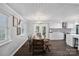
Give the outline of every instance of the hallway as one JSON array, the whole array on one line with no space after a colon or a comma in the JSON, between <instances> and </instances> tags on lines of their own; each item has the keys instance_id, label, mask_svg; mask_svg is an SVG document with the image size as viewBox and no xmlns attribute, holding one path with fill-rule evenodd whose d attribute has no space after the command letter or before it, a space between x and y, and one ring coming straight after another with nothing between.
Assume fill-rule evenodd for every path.
<instances>
[{"instance_id":1,"label":"hallway","mask_svg":"<svg viewBox=\"0 0 79 59\"><path fill-rule=\"evenodd\" d=\"M75 51L77 50L71 47L66 45L64 40L52 40L50 41L51 45L51 52L45 52L47 53L43 56L79 56L79 53ZM27 43L29 42L26 42L16 53L14 56L32 56L32 52L29 52L28 46Z\"/></svg>"},{"instance_id":2,"label":"hallway","mask_svg":"<svg viewBox=\"0 0 79 59\"><path fill-rule=\"evenodd\" d=\"M0 5L0 56L32 56L32 52L29 52L28 39L28 38L31 39L50 39L50 44L51 44L50 48L51 52L46 51L46 53L42 56L69 56L73 55L71 56L79 55L78 51L72 47L76 47L78 48L77 50L79 50L79 44L78 46L79 42L78 40L79 38L79 4L74 4L74 3L72 4L68 3L70 4L54 3L56 4L52 3L3 3L1 4ZM46 49L49 44L46 46L45 46L43 50ZM65 38L65 42L64 40ZM45 43L44 45L46 45Z\"/></svg>"}]
</instances>

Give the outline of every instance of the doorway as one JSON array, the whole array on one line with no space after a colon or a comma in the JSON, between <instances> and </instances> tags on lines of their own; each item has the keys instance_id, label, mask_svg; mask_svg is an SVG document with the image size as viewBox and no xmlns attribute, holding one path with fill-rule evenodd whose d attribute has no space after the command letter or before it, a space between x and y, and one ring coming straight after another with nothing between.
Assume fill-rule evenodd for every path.
<instances>
[{"instance_id":1,"label":"doorway","mask_svg":"<svg viewBox=\"0 0 79 59\"><path fill-rule=\"evenodd\" d=\"M43 39L44 38L48 38L49 36L48 34L49 30L48 32L49 28L49 27L47 23L36 23L34 26L34 33L40 33Z\"/></svg>"}]
</instances>

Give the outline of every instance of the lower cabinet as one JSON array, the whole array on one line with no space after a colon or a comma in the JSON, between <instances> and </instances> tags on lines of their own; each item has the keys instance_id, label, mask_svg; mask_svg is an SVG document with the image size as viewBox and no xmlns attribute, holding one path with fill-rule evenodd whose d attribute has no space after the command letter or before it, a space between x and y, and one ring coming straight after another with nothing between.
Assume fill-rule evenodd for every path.
<instances>
[{"instance_id":1,"label":"lower cabinet","mask_svg":"<svg viewBox=\"0 0 79 59\"><path fill-rule=\"evenodd\" d=\"M68 34L66 36L66 44L72 47L74 47L74 43L73 36L74 35Z\"/></svg>"}]
</instances>

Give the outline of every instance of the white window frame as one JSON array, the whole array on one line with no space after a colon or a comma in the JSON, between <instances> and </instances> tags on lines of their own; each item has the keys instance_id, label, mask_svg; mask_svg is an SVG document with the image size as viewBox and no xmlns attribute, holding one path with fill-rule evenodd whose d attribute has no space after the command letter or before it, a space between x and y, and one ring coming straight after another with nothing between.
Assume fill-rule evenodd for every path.
<instances>
[{"instance_id":1,"label":"white window frame","mask_svg":"<svg viewBox=\"0 0 79 59\"><path fill-rule=\"evenodd\" d=\"M9 16L5 14L0 12L0 15L7 16L8 17L7 20L7 28L6 26L7 30L7 35L6 39L0 41L0 46L4 45L12 41L10 38L9 33L10 32L9 29L8 23L9 21Z\"/></svg>"}]
</instances>

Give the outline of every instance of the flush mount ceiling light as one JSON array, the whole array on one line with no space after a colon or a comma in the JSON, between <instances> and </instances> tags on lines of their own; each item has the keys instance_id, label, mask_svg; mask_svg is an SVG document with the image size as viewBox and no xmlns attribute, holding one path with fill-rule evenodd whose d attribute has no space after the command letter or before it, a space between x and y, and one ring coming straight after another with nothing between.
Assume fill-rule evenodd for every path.
<instances>
[{"instance_id":1,"label":"flush mount ceiling light","mask_svg":"<svg viewBox=\"0 0 79 59\"><path fill-rule=\"evenodd\" d=\"M37 12L34 14L32 14L27 17L27 19L32 20L48 20L49 16L41 12Z\"/></svg>"}]
</instances>

